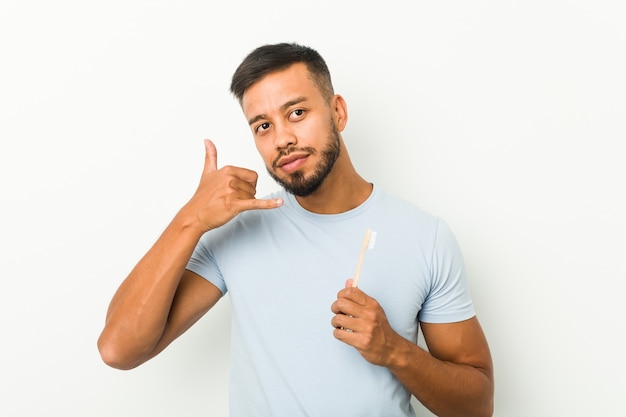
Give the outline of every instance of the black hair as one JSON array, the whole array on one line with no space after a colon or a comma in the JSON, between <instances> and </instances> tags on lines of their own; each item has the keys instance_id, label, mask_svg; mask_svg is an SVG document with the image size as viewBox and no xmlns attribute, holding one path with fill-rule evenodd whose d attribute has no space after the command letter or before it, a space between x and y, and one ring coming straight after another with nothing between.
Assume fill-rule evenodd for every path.
<instances>
[{"instance_id":1,"label":"black hair","mask_svg":"<svg viewBox=\"0 0 626 417\"><path fill-rule=\"evenodd\" d=\"M230 91L241 103L245 92L250 86L272 72L284 70L297 63L305 63L310 76L326 100L330 100L334 94L330 73L324 60L320 54L312 48L295 43L279 43L261 46L255 49L247 55L236 70L231 81Z\"/></svg>"}]
</instances>

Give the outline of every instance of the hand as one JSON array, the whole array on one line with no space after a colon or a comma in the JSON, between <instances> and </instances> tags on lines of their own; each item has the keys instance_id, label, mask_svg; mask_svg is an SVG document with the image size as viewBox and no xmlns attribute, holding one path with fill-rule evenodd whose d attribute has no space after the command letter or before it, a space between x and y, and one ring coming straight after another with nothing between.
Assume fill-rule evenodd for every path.
<instances>
[{"instance_id":1,"label":"hand","mask_svg":"<svg viewBox=\"0 0 626 417\"><path fill-rule=\"evenodd\" d=\"M358 288L352 288L352 279L348 279L345 288L339 291L336 301L332 304L331 309L335 315L330 323L336 328L333 333L334 337L343 342L356 348L365 359L371 363L383 366L388 366L393 358L394 349L399 346L400 341L406 340L393 330L389 324L384 311L377 301Z\"/></svg>"},{"instance_id":2,"label":"hand","mask_svg":"<svg viewBox=\"0 0 626 417\"><path fill-rule=\"evenodd\" d=\"M220 169L217 168L217 150L212 141L205 139L205 160L204 167L199 185L194 195L184 208L199 222L201 229L205 231L222 226L241 212L248 210L261 209L270 209L280 207L284 202L280 199L263 200L255 198L258 174L252 170L231 166L226 166Z\"/></svg>"}]
</instances>

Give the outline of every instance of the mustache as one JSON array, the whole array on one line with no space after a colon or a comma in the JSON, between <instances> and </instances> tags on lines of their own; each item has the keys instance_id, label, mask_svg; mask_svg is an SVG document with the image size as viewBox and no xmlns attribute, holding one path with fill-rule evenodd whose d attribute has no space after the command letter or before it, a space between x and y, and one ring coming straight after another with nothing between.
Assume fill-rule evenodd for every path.
<instances>
[{"instance_id":1,"label":"mustache","mask_svg":"<svg viewBox=\"0 0 626 417\"><path fill-rule=\"evenodd\" d=\"M279 160L283 157L288 155L294 152L305 152L311 154L315 154L316 152L315 148L309 147L289 147L289 148L281 150L277 156L273 161L272 163L272 167L276 168Z\"/></svg>"}]
</instances>

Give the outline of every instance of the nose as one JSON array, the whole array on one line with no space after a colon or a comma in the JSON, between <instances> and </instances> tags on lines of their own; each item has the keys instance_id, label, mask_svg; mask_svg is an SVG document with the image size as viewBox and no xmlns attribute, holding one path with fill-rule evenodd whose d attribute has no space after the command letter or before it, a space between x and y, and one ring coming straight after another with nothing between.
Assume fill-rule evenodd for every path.
<instances>
[{"instance_id":1,"label":"nose","mask_svg":"<svg viewBox=\"0 0 626 417\"><path fill-rule=\"evenodd\" d=\"M283 126L279 128L277 126L275 129L275 137L274 142L276 149L280 150L281 149L285 149L293 146L297 143L297 139L295 133L289 128Z\"/></svg>"}]
</instances>

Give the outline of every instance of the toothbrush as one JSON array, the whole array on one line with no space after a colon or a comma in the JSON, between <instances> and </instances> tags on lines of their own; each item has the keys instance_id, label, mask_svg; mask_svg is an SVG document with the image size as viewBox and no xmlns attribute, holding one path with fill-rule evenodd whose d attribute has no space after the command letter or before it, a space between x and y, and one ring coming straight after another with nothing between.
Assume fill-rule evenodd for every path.
<instances>
[{"instance_id":1,"label":"toothbrush","mask_svg":"<svg viewBox=\"0 0 626 417\"><path fill-rule=\"evenodd\" d=\"M366 250L371 250L374 246L377 232L370 230L372 229L367 229L365 235L362 246L358 262L357 267L352 283L352 287L357 287L361 269L361 268Z\"/></svg>"}]
</instances>

